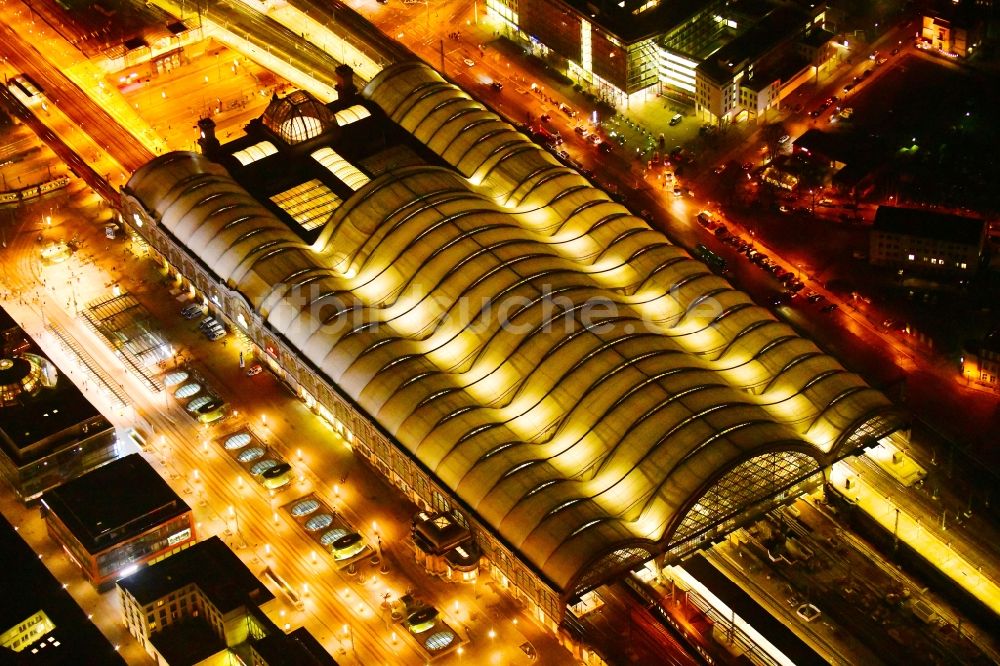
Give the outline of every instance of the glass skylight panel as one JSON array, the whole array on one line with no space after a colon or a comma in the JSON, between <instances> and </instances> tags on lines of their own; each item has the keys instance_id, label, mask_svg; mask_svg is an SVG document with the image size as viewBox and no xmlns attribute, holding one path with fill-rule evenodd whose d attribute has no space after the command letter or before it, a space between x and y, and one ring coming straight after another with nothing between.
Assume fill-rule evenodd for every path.
<instances>
[{"instance_id":1,"label":"glass skylight panel","mask_svg":"<svg viewBox=\"0 0 1000 666\"><path fill-rule=\"evenodd\" d=\"M341 199L334 194L327 186L317 179L312 179L271 197L272 201L288 214L306 231L311 231L323 225L333 212L341 204Z\"/></svg>"},{"instance_id":2,"label":"glass skylight panel","mask_svg":"<svg viewBox=\"0 0 1000 666\"><path fill-rule=\"evenodd\" d=\"M248 165L263 158L276 153L277 149L270 141L263 141L236 152L232 155L244 166Z\"/></svg>"},{"instance_id":3,"label":"glass skylight panel","mask_svg":"<svg viewBox=\"0 0 1000 666\"><path fill-rule=\"evenodd\" d=\"M335 113L335 118L339 126L347 125L371 116L368 109L361 105L354 105Z\"/></svg>"},{"instance_id":4,"label":"glass skylight panel","mask_svg":"<svg viewBox=\"0 0 1000 666\"><path fill-rule=\"evenodd\" d=\"M367 176L328 146L313 152L311 156L353 190L357 190L370 181Z\"/></svg>"}]
</instances>

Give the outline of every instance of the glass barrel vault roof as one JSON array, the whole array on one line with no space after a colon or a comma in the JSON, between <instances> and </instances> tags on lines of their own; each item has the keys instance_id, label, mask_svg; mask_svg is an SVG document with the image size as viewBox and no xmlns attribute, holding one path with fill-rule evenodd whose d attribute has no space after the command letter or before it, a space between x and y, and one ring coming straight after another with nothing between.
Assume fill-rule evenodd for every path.
<instances>
[{"instance_id":1,"label":"glass barrel vault roof","mask_svg":"<svg viewBox=\"0 0 1000 666\"><path fill-rule=\"evenodd\" d=\"M423 64L403 63L384 70L362 94L454 168L409 165L380 175L331 213L314 245L306 247L220 167L194 153L172 153L157 158L133 174L126 191L173 237L252 303L298 352L361 406L375 422L559 591L571 590L592 564L615 550L636 547L659 553L707 485L755 456L788 450L826 462L846 447L905 424L888 400L616 202ZM308 279L310 299L284 298ZM200 207L209 191L221 196Z\"/></svg>"}]
</instances>

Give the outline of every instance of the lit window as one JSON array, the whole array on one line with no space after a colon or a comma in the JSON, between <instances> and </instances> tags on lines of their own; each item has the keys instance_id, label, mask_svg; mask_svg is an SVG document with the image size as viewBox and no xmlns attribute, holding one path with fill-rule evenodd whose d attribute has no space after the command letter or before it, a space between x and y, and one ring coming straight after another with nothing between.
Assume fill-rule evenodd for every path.
<instances>
[{"instance_id":1,"label":"lit window","mask_svg":"<svg viewBox=\"0 0 1000 666\"><path fill-rule=\"evenodd\" d=\"M909 260L912 261L915 259L915 255L913 254L909 254L908 257Z\"/></svg>"},{"instance_id":2,"label":"lit window","mask_svg":"<svg viewBox=\"0 0 1000 666\"><path fill-rule=\"evenodd\" d=\"M964 262L963 261L960 265L960 266L962 269L966 269L967 268L967 264Z\"/></svg>"}]
</instances>

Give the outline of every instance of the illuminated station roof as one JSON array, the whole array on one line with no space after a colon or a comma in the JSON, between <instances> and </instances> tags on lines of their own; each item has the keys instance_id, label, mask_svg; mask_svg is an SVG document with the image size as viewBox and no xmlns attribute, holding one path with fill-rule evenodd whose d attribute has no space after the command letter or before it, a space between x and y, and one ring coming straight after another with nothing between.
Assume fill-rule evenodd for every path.
<instances>
[{"instance_id":1,"label":"illuminated station roof","mask_svg":"<svg viewBox=\"0 0 1000 666\"><path fill-rule=\"evenodd\" d=\"M772 490L905 425L887 399L604 193L425 65L404 62L382 71L355 100L344 100L300 123L291 113L269 128L267 118L211 159L190 152L161 155L135 173L127 187L151 218L230 287L244 294L272 327L352 399L459 500L561 592L578 591L601 558L635 549L648 554L664 551L743 509L728 490L768 477L761 486ZM310 191L295 207L276 202L275 194Z\"/></svg>"}]
</instances>

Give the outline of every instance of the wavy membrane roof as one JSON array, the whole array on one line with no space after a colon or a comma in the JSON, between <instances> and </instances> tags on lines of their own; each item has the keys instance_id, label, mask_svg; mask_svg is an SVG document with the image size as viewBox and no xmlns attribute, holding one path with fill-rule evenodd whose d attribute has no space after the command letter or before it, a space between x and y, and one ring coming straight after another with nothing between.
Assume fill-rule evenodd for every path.
<instances>
[{"instance_id":1,"label":"wavy membrane roof","mask_svg":"<svg viewBox=\"0 0 1000 666\"><path fill-rule=\"evenodd\" d=\"M128 186L160 225L258 308L269 324L354 400L462 502L563 593L581 589L610 558L623 562L663 551L836 458L904 425L887 399L630 213L423 64L404 63L383 71L362 93L455 169L423 165L391 169L365 184L330 216L316 243L308 247L217 165L194 153L165 154L136 172Z\"/></svg>"}]
</instances>

